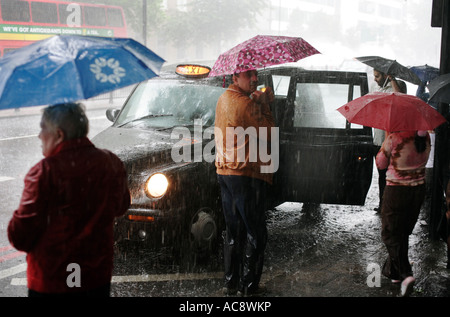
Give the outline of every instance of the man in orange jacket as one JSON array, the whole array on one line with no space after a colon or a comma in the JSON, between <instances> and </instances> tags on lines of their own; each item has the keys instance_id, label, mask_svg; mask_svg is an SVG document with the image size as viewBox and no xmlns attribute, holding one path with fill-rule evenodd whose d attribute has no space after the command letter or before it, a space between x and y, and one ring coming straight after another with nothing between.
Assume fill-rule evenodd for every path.
<instances>
[{"instance_id":1,"label":"man in orange jacket","mask_svg":"<svg viewBox=\"0 0 450 317\"><path fill-rule=\"evenodd\" d=\"M265 92L257 91L258 79L256 70L253 70L233 75L233 83L219 99L217 104L215 122L216 162L216 170L221 188L222 203L226 226L226 236L224 244L225 282L224 292L227 295L234 294L238 291L246 296L259 295L265 293L265 288L259 285L262 272L265 248L267 240L267 232L265 214L267 207L267 199L272 181L273 173L270 169L267 162L261 158L261 153L269 153L274 122L269 103L273 101L274 96L270 86Z\"/></svg>"}]
</instances>

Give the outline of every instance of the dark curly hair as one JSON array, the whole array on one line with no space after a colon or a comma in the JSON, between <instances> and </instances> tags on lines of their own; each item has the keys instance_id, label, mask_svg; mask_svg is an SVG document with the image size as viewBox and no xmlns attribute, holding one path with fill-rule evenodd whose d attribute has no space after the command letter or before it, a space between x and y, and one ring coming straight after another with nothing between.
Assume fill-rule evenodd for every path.
<instances>
[{"instance_id":1,"label":"dark curly hair","mask_svg":"<svg viewBox=\"0 0 450 317\"><path fill-rule=\"evenodd\" d=\"M415 146L418 153L421 153L425 151L426 149L427 143L426 145L427 135L426 133L424 136L419 135L416 131L416 135L414 141Z\"/></svg>"}]
</instances>

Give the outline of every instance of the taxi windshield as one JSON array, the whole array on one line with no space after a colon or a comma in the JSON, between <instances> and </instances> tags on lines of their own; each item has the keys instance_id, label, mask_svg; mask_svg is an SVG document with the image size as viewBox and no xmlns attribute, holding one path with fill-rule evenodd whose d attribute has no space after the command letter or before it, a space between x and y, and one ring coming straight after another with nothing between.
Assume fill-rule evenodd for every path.
<instances>
[{"instance_id":1,"label":"taxi windshield","mask_svg":"<svg viewBox=\"0 0 450 317\"><path fill-rule=\"evenodd\" d=\"M139 85L130 97L124 106L122 111L113 126L130 128L133 127L146 128L167 129L179 126L194 126L194 120L202 120L202 126L210 126L214 124L215 110L218 98L224 92L224 88L208 85L194 84L187 82L183 82L168 80L151 80Z\"/></svg>"}]
</instances>

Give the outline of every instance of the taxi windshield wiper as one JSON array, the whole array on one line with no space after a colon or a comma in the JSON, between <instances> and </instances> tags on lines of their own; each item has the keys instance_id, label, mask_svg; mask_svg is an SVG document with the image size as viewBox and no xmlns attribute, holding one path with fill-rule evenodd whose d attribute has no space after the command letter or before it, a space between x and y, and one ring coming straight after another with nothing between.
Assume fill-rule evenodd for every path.
<instances>
[{"instance_id":1,"label":"taxi windshield wiper","mask_svg":"<svg viewBox=\"0 0 450 317\"><path fill-rule=\"evenodd\" d=\"M148 115L134 119L130 121L124 123L118 126L119 127L121 127L127 124L137 121L145 119L150 118L162 117L173 116L173 114L148 114Z\"/></svg>"},{"instance_id":2,"label":"taxi windshield wiper","mask_svg":"<svg viewBox=\"0 0 450 317\"><path fill-rule=\"evenodd\" d=\"M186 127L191 128L195 127L195 125L191 123L187 124L179 124L172 126L165 127L159 128L158 127L157 131L163 131L173 129L177 127Z\"/></svg>"}]
</instances>

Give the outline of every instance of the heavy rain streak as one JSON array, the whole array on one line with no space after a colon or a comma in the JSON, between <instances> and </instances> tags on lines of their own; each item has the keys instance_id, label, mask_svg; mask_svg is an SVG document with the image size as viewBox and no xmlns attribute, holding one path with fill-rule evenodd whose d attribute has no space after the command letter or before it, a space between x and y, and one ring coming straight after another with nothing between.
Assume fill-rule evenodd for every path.
<instances>
[{"instance_id":1,"label":"heavy rain streak","mask_svg":"<svg viewBox=\"0 0 450 317\"><path fill-rule=\"evenodd\" d=\"M282 309L274 297L398 297L402 287L381 274L388 253L381 234L382 217L379 211L379 174L374 160L372 128L348 122L336 109L379 88L374 76L374 68L356 59L361 56L377 56L396 61L407 68L425 65L440 69L442 27L432 27L432 0L335 0L321 1L299 0L132 0L38 1L0 0L0 51L3 60L16 51L52 36L71 35L134 39L165 60L158 77L81 100L84 105L89 122L88 138L98 147L110 150L124 162L132 201L127 213L114 221L114 262L110 293L111 297L177 297L173 310L201 310L207 306L189 305L190 297L202 297L196 303L209 303L207 297L223 297L225 223L215 165L214 126L217 100L231 83L230 76L205 77L174 73L177 65L205 65L211 69L221 54L257 35L300 37L320 52L290 64L258 68L258 89L269 85L276 95L271 107L279 143L274 144L280 155L267 152L268 163L279 160L266 212L268 237L261 280L268 290L259 301L272 303L259 309L271 311ZM26 252L15 249L8 237L8 225L21 200L25 177L30 169L43 158L40 136L43 105L6 107L0 97L0 297L28 297ZM415 279L411 297L449 297L450 272L447 268L447 245L434 235L430 214L432 206L433 145L427 166L427 191L417 222L409 239L409 259ZM100 81L118 84L134 70L122 68L118 55L110 55L85 69ZM67 270L69 288L84 284L82 266L77 276L77 266L69 266ZM55 81L46 93L64 90L76 80L76 75L67 74L67 80ZM0 88L11 96L29 93L14 88L14 83ZM416 95L420 85L404 80L409 95ZM224 298L238 301L239 292ZM221 301L221 311L238 306L224 306Z\"/></svg>"}]
</instances>

